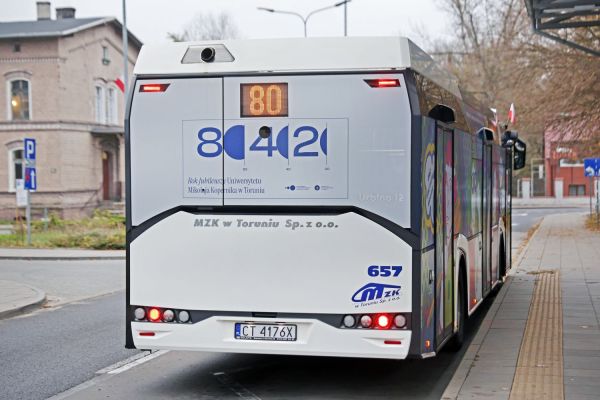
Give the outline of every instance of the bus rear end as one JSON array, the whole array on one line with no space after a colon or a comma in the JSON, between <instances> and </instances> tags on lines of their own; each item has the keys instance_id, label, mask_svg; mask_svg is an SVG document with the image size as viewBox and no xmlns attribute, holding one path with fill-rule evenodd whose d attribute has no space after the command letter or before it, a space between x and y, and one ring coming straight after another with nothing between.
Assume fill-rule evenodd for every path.
<instances>
[{"instance_id":1,"label":"bus rear end","mask_svg":"<svg viewBox=\"0 0 600 400\"><path fill-rule=\"evenodd\" d=\"M275 57L280 41L184 45L177 46L177 63L196 60L197 71L179 73L175 68L148 74L136 70L128 122L128 258L127 325L129 346L144 349L166 349L250 353L392 358L406 358L412 338L412 305L411 190L411 113L405 75L399 70L374 70L336 66L268 72L245 67L246 57ZM297 53L318 55L330 47L318 41L295 41ZM216 50L212 61L202 60L205 48ZM142 53L140 61L161 58Z\"/></svg>"}]
</instances>

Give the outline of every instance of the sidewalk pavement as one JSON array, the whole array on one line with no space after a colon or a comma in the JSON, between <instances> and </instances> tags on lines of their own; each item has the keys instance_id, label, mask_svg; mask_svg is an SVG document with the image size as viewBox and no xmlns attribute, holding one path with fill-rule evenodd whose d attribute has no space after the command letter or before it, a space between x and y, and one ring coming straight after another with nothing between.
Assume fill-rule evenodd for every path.
<instances>
[{"instance_id":1,"label":"sidewalk pavement","mask_svg":"<svg viewBox=\"0 0 600 400\"><path fill-rule=\"evenodd\" d=\"M600 234L587 231L584 227L584 213L547 216L522 253L519 261L494 301L444 394L442 399L557 399L588 400L600 398Z\"/></svg>"},{"instance_id":2,"label":"sidewalk pavement","mask_svg":"<svg viewBox=\"0 0 600 400\"><path fill-rule=\"evenodd\" d=\"M0 248L0 260L125 260L125 250L96 250L74 249L44 249L22 248Z\"/></svg>"},{"instance_id":3,"label":"sidewalk pavement","mask_svg":"<svg viewBox=\"0 0 600 400\"><path fill-rule=\"evenodd\" d=\"M8 318L20 314L24 313L43 304L46 299L46 294L42 291L31 286L16 282L4 280L0 280L0 319Z\"/></svg>"}]
</instances>

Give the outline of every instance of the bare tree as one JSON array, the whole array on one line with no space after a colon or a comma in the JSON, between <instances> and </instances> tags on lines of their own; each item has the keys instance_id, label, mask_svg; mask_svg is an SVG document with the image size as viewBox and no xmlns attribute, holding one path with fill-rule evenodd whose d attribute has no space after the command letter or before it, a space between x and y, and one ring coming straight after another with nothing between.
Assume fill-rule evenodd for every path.
<instances>
[{"instance_id":1,"label":"bare tree","mask_svg":"<svg viewBox=\"0 0 600 400\"><path fill-rule=\"evenodd\" d=\"M548 126L559 123L564 130L576 131L581 137L600 138L600 59L547 40L533 33L523 0L438 0L450 15L455 38L449 42L434 44L434 52L444 57L439 57L458 77L463 87L477 95L482 101L501 109L513 102L517 105L519 129L539 137ZM561 34L576 36L578 41L593 44L598 42L599 30L580 30L572 33L566 32Z\"/></svg>"},{"instance_id":2,"label":"bare tree","mask_svg":"<svg viewBox=\"0 0 600 400\"><path fill-rule=\"evenodd\" d=\"M223 12L219 14L198 14L189 22L185 26L182 32L178 33L170 32L167 35L169 39L176 42L189 41L214 40L231 39L239 37L239 32L233 20L229 14Z\"/></svg>"}]
</instances>

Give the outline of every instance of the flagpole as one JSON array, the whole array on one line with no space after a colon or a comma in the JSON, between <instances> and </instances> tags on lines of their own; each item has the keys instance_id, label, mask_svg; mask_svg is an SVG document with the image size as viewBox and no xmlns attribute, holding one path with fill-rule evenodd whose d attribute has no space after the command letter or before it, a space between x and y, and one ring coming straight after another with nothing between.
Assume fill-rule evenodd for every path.
<instances>
[{"instance_id":1,"label":"flagpole","mask_svg":"<svg viewBox=\"0 0 600 400\"><path fill-rule=\"evenodd\" d=\"M126 97L128 90L128 33L126 17L126 0L122 0L122 4L123 22L122 26L123 48L123 68L124 72L123 81L125 89L124 92Z\"/></svg>"}]
</instances>

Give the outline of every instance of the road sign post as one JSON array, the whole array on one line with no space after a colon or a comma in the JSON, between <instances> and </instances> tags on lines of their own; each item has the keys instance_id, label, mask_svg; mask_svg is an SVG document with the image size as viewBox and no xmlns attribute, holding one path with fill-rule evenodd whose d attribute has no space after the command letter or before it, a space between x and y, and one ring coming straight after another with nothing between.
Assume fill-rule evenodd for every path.
<instances>
[{"instance_id":1,"label":"road sign post","mask_svg":"<svg viewBox=\"0 0 600 400\"><path fill-rule=\"evenodd\" d=\"M598 178L600 177L600 158L588 158L584 160L584 175L590 177L591 181L593 178L594 184L595 182L594 188L596 195L596 217L597 225L600 226L600 195L599 191L600 187L600 182ZM591 189L590 191L590 214L591 212Z\"/></svg>"},{"instance_id":2,"label":"road sign post","mask_svg":"<svg viewBox=\"0 0 600 400\"><path fill-rule=\"evenodd\" d=\"M31 209L30 192L37 190L36 163L36 143L35 139L25 138L24 141L25 170L24 189L28 191L26 206L27 237L27 245L31 246Z\"/></svg>"},{"instance_id":3,"label":"road sign post","mask_svg":"<svg viewBox=\"0 0 600 400\"><path fill-rule=\"evenodd\" d=\"M596 186L595 184L596 200L596 217L597 227L600 226L600 180L597 176L595 179Z\"/></svg>"},{"instance_id":4,"label":"road sign post","mask_svg":"<svg viewBox=\"0 0 600 400\"><path fill-rule=\"evenodd\" d=\"M22 179L16 179L16 203L17 207L26 207L28 202L28 193L25 189L24 184L24 180Z\"/></svg>"},{"instance_id":5,"label":"road sign post","mask_svg":"<svg viewBox=\"0 0 600 400\"><path fill-rule=\"evenodd\" d=\"M590 214L591 216L594 211L594 209L592 206L592 189L594 186L594 178L590 176Z\"/></svg>"}]
</instances>

